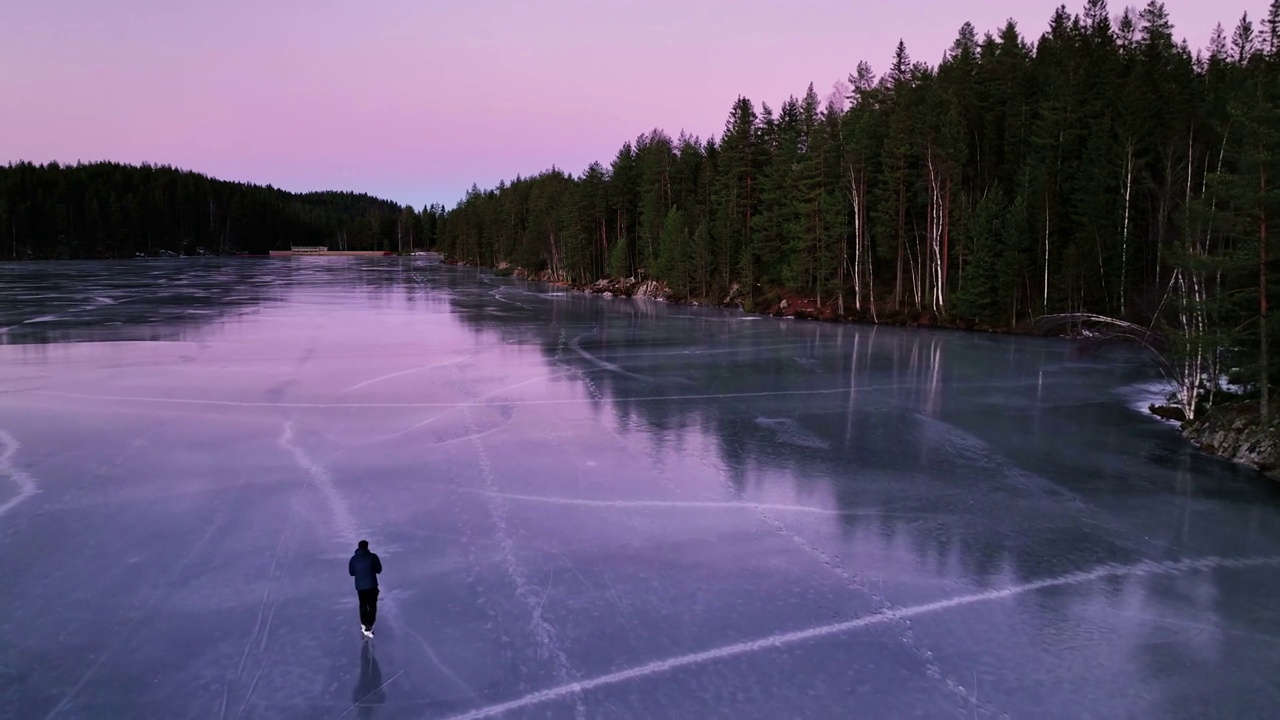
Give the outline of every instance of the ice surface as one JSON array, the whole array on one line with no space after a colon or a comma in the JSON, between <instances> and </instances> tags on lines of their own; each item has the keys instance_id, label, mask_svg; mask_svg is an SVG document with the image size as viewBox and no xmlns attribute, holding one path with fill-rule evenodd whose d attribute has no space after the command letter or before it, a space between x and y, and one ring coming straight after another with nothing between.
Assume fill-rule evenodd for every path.
<instances>
[{"instance_id":1,"label":"ice surface","mask_svg":"<svg viewBox=\"0 0 1280 720\"><path fill-rule=\"evenodd\" d=\"M1195 453L1169 427L1133 409L1135 392L1154 379L1132 352L1044 340L755 319L732 312L584 296L415 259L304 258L0 265L0 717L400 718L1269 717L1280 704L1280 492L1247 472ZM346 559L364 537L385 564L376 640L362 639Z\"/></svg>"}]
</instances>

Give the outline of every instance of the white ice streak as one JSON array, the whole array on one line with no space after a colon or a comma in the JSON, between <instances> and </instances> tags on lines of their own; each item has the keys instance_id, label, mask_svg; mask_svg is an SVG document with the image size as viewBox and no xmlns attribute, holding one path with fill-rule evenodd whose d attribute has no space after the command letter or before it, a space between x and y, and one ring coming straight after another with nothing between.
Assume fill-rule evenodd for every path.
<instances>
[{"instance_id":1,"label":"white ice streak","mask_svg":"<svg viewBox=\"0 0 1280 720\"><path fill-rule=\"evenodd\" d=\"M533 310L531 306L508 299L501 296L501 290L504 289L500 287L489 294L497 300L501 302L519 307L526 310Z\"/></svg>"},{"instance_id":2,"label":"white ice streak","mask_svg":"<svg viewBox=\"0 0 1280 720\"><path fill-rule=\"evenodd\" d=\"M13 457L22 445L8 432L0 429L0 445L3 449L0 453L0 476L7 476L17 485L18 491L17 495L0 506L0 517L38 492L38 484L33 476L19 469L14 465Z\"/></svg>"},{"instance_id":3,"label":"white ice streak","mask_svg":"<svg viewBox=\"0 0 1280 720\"><path fill-rule=\"evenodd\" d=\"M338 491L332 475L320 464L314 461L299 447L293 443L293 421L287 421L278 443L281 448L291 453L298 465L307 472L309 481L314 483L324 497L333 518L334 528L345 543L350 544L355 542L359 530L347 504Z\"/></svg>"},{"instance_id":4,"label":"white ice streak","mask_svg":"<svg viewBox=\"0 0 1280 720\"><path fill-rule=\"evenodd\" d=\"M347 388L341 392L346 393L387 380L418 372L442 367L461 362L468 359L468 357L462 357L426 366L417 367L385 375L362 382Z\"/></svg>"},{"instance_id":5,"label":"white ice streak","mask_svg":"<svg viewBox=\"0 0 1280 720\"><path fill-rule=\"evenodd\" d=\"M588 332L576 337L571 341L570 346L577 354L597 366L610 372L645 381L651 380L649 378L629 372L617 365L606 361L595 356L589 353L581 347L580 339L588 335L595 334L592 332Z\"/></svg>"},{"instance_id":6,"label":"white ice streak","mask_svg":"<svg viewBox=\"0 0 1280 720\"><path fill-rule=\"evenodd\" d=\"M567 405L599 402L592 398L561 398L530 400L498 400L490 402L477 401L444 403L440 402L334 403L291 403L230 401L206 399L100 395L41 390L31 392L35 394L94 400L241 407L300 408L434 408L456 409L489 406ZM627 403L666 401L836 395L844 396L851 392L915 388L913 384L850 386L825 389L767 391L707 394L684 394L625 397ZM556 376L535 378L486 395L491 395L517 387ZM964 385L970 387L1000 384L996 383L979 383Z\"/></svg>"},{"instance_id":7,"label":"white ice streak","mask_svg":"<svg viewBox=\"0 0 1280 720\"><path fill-rule=\"evenodd\" d=\"M1105 565L1095 569L951 598L903 608L886 610L852 620L774 635L656 661L589 679L550 688L502 703L480 708L450 717L445 720L478 720L576 695L602 687L639 679L695 665L837 635L858 629L973 604L1004 599L1051 587L1075 585L1111 577L1132 577L1169 574L1222 568L1239 569L1262 566L1280 566L1280 555L1249 558L1209 557L1176 561L1147 561L1130 565Z\"/></svg>"},{"instance_id":8,"label":"white ice streak","mask_svg":"<svg viewBox=\"0 0 1280 720\"><path fill-rule=\"evenodd\" d=\"M600 500L516 494L468 488L469 492L515 500L539 503L579 506L626 509L721 509L785 511L835 516L855 516L924 515L919 513L898 513L874 511L835 510L802 505L763 503L745 500L740 502L724 501L677 501L655 500Z\"/></svg>"},{"instance_id":9,"label":"white ice streak","mask_svg":"<svg viewBox=\"0 0 1280 720\"><path fill-rule=\"evenodd\" d=\"M516 559L515 546L507 527L505 507L500 495L496 490L496 481L487 451L480 439L470 412L465 413L479 461L481 480L489 490L487 494L490 498L487 504L495 526L495 535L502 552L503 562L508 574L516 589L516 596L524 602L531 612L531 630L538 641L540 650L544 649L551 659L557 676L562 680L567 680L575 675L566 655L558 643L555 630L546 620L542 611L550 586L544 591L535 591ZM580 694L570 690L564 694L574 696L575 716L578 720L585 718L585 705Z\"/></svg>"},{"instance_id":10,"label":"white ice streak","mask_svg":"<svg viewBox=\"0 0 1280 720\"><path fill-rule=\"evenodd\" d=\"M368 706L364 705L364 701L379 691L388 686L392 682L401 676L405 671L402 669L394 675L388 680L356 700L348 709L338 716L339 720L345 717L358 708L365 707L372 707L372 704Z\"/></svg>"},{"instance_id":11,"label":"white ice streak","mask_svg":"<svg viewBox=\"0 0 1280 720\"><path fill-rule=\"evenodd\" d=\"M547 376L540 376L509 385L487 392L470 402L454 404L440 404L435 406L447 408L441 412L414 424L398 432L361 443L363 445L390 440L404 436L432 423L457 410L490 405L524 404L515 402L501 401L490 403L481 402L482 400L514 390L528 385L552 380L563 376L567 373L558 373ZM468 437L478 437L490 433L476 430L476 434L468 435Z\"/></svg>"}]
</instances>

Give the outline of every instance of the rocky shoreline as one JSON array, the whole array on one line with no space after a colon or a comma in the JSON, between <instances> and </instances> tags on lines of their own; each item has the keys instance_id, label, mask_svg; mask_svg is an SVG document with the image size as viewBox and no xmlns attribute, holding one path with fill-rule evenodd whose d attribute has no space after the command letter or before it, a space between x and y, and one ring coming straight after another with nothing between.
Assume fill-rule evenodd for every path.
<instances>
[{"instance_id":1,"label":"rocky shoreline","mask_svg":"<svg viewBox=\"0 0 1280 720\"><path fill-rule=\"evenodd\" d=\"M848 308L843 316L836 314L833 302L821 306L811 298L772 292L755 308L736 283L720 302L710 303L673 298L665 284L657 281L632 278L598 280L582 285L553 281L547 272L531 274L524 270L504 263L494 270L498 275L533 280L605 297L634 297L701 305L733 308L764 315L835 322L868 323L907 327L919 327L1013 334L1044 334L1030 325L1019 327L986 327L963 321L946 321L926 311L915 315L897 310L859 311ZM1179 410L1165 405L1151 405L1148 410L1158 417L1179 422L1182 435L1204 452L1256 469L1271 479L1280 480L1280 418L1264 426L1260 421L1256 406L1238 404L1216 407L1189 423Z\"/></svg>"},{"instance_id":2,"label":"rocky shoreline","mask_svg":"<svg viewBox=\"0 0 1280 720\"><path fill-rule=\"evenodd\" d=\"M553 280L548 272L528 273L525 269L504 263L494 270L498 276L530 280L606 297L643 298L688 305L740 309L753 314L831 322L843 322L908 327L920 327L1013 334L1046 334L1029 324L1017 327L986 326L963 320L945 320L928 311L913 313L888 307L858 309L846 306L844 314L838 313L834 302L819 304L815 299L780 291L769 292L760 300L753 302L737 283L733 284L725 297L715 302L673 296L666 284L659 281L633 278L601 279L585 284L566 283Z\"/></svg>"},{"instance_id":3,"label":"rocky shoreline","mask_svg":"<svg viewBox=\"0 0 1280 720\"><path fill-rule=\"evenodd\" d=\"M1216 406L1195 420L1181 424L1182 434L1204 452L1254 468L1274 480L1280 480L1280 419L1274 418L1267 423L1262 422L1257 405L1253 403L1237 403Z\"/></svg>"}]
</instances>

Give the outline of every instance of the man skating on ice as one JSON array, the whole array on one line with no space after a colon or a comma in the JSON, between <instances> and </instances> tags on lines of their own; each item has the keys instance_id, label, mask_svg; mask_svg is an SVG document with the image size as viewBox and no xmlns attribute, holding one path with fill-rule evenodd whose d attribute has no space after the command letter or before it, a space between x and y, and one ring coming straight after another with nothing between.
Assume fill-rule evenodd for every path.
<instances>
[{"instance_id":1,"label":"man skating on ice","mask_svg":"<svg viewBox=\"0 0 1280 720\"><path fill-rule=\"evenodd\" d=\"M360 540L357 549L349 562L349 573L354 579L359 601L359 610L362 633L367 637L373 638L373 626L376 620L376 608L378 593L377 575L381 573L382 567L378 555L369 551L367 540Z\"/></svg>"}]
</instances>

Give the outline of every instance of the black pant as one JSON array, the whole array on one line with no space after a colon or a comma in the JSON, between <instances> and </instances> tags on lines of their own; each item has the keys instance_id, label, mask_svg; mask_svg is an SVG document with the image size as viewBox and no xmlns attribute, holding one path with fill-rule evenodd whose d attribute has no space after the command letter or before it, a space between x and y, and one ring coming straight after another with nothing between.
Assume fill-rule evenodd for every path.
<instances>
[{"instance_id":1,"label":"black pant","mask_svg":"<svg viewBox=\"0 0 1280 720\"><path fill-rule=\"evenodd\" d=\"M372 628L376 620L376 612L377 600L379 589L376 587L370 589L358 590L360 621L363 626L367 628Z\"/></svg>"}]
</instances>

